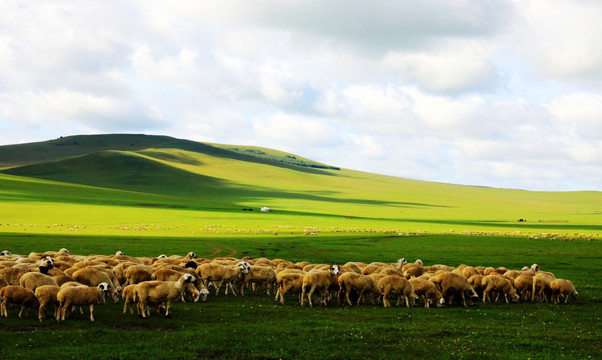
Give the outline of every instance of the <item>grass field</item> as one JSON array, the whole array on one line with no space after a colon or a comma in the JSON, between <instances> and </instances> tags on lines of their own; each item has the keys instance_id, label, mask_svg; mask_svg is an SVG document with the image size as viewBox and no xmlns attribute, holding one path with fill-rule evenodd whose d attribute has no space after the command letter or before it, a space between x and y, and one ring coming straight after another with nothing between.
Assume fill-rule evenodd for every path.
<instances>
[{"instance_id":1,"label":"grass field","mask_svg":"<svg viewBox=\"0 0 602 360\"><path fill-rule=\"evenodd\" d=\"M349 235L322 238L257 236L253 237L203 239L178 237L174 238L11 234L7 233L0 239L0 247L20 251L54 249L65 246L75 253L112 253L119 249L136 256L154 256L161 252L182 254L190 250L205 256L245 255L336 263L349 261L393 261L402 256L412 259L419 257L427 263L489 265L516 268L536 262L559 277L572 279L581 295L579 301L565 305L531 303L507 304L478 304L467 309L456 307L440 309L408 308L385 308L369 305L354 307L331 304L327 307L301 308L290 295L285 305L276 305L271 295L247 293L245 298L221 295L210 297L207 303L174 304L174 318L165 319L156 315L147 320L138 319L135 315L121 315L122 304L98 306L95 312L96 322L92 325L86 316L77 315L62 324L50 319L40 324L32 313L25 319L16 318L17 309L10 310L10 318L1 320L0 358L73 358L90 357L106 359L118 358L179 359L214 358L393 358L407 357L418 358L499 359L600 358L602 285L599 275L602 270L602 254L599 243L582 240L570 242L486 236L432 235L414 237Z\"/></svg>"},{"instance_id":2,"label":"grass field","mask_svg":"<svg viewBox=\"0 0 602 360\"><path fill-rule=\"evenodd\" d=\"M101 359L296 358L310 359L323 358L556 359L602 358L601 340L602 258L602 192L539 192L454 185L403 179L336 168L273 150L230 145L204 144L171 138L136 135L72 136L45 142L0 147L0 249L22 254L67 248L75 254L114 254L118 249L136 257L194 252L204 257L247 256L327 263L394 261L401 257L455 266L462 264L515 268L536 263L559 277L573 280L581 299L568 305L538 304L479 304L472 308L452 307L441 309L330 306L302 309L291 296L283 307L263 293L242 297L213 296L204 304L175 304L173 320L154 316L146 321L121 312L121 304L98 306L93 325L86 316L77 316L65 322L47 321L40 324L33 315L17 320L15 309L9 310L9 319L0 318L0 358L47 359L92 357ZM259 212L261 206L270 206L272 213Z\"/></svg>"}]
</instances>

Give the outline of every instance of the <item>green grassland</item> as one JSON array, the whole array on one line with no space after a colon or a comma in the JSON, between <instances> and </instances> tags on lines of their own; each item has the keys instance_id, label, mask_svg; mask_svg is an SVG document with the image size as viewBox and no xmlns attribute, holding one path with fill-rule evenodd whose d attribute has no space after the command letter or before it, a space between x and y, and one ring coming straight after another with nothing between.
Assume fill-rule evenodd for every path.
<instances>
[{"instance_id":1,"label":"green grassland","mask_svg":"<svg viewBox=\"0 0 602 360\"><path fill-rule=\"evenodd\" d=\"M112 254L119 249L135 257L196 252L200 257L247 256L330 263L385 261L420 258L427 264L437 263L519 267L536 263L575 284L581 296L578 302L567 305L539 304L479 304L472 308L452 307L443 309L403 308L386 309L370 305L351 307L332 304L325 308L301 308L291 296L283 306L275 304L271 296L256 293L243 297L212 296L206 304L175 304L173 320L155 316L148 320L121 314L121 303L97 307L94 324L81 314L63 323L50 320L40 324L33 315L17 320L17 309L9 309L9 319L0 319L0 358L145 358L149 359L248 358L362 358L519 359L602 358L600 333L602 251L599 240L602 229L602 193L594 191L572 192L540 192L456 185L412 180L342 169L278 151L253 147L199 143L160 136L128 135L70 136L45 142L0 147L0 248L17 254L66 248L77 254ZM260 213L261 206L270 206L272 213Z\"/></svg>"}]
</instances>

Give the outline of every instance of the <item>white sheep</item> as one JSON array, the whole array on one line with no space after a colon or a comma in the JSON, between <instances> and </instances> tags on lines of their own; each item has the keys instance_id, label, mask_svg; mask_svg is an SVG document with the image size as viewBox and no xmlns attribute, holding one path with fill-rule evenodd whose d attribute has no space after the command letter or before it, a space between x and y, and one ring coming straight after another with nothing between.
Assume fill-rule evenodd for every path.
<instances>
[{"instance_id":1,"label":"white sheep","mask_svg":"<svg viewBox=\"0 0 602 360\"><path fill-rule=\"evenodd\" d=\"M212 263L201 264L196 270L196 272L203 280L207 289L210 281L216 288L216 294L217 296L223 283L226 282L226 295L228 292L229 287L235 296L237 295L233 286L233 282L236 281L241 274L247 274L251 265L247 262L240 262L234 266L223 265L218 263L210 262Z\"/></svg>"},{"instance_id":2,"label":"white sheep","mask_svg":"<svg viewBox=\"0 0 602 360\"><path fill-rule=\"evenodd\" d=\"M557 279L550 282L550 287L552 294L552 299L556 305L558 304L561 296L566 296L565 303L568 303L569 296L573 296L576 301L579 295L575 288L573 284L570 280L562 279Z\"/></svg>"},{"instance_id":3,"label":"white sheep","mask_svg":"<svg viewBox=\"0 0 602 360\"><path fill-rule=\"evenodd\" d=\"M178 281L153 281L143 282L137 285L135 289L135 299L138 303L138 313L142 318L146 318L146 306L150 303L159 303L166 302L166 312L165 317L171 317L170 313L173 301L181 298L187 283L194 283L195 277L189 274L183 274Z\"/></svg>"},{"instance_id":4,"label":"white sheep","mask_svg":"<svg viewBox=\"0 0 602 360\"><path fill-rule=\"evenodd\" d=\"M410 307L410 299L413 304L418 297L415 293L412 285L406 278L395 275L388 275L378 281L377 286L379 290L383 295L383 303L384 307L390 307L391 305L388 298L389 294L397 295L398 300L397 305L399 305L401 297L403 297L406 303L406 307Z\"/></svg>"},{"instance_id":5,"label":"white sheep","mask_svg":"<svg viewBox=\"0 0 602 360\"><path fill-rule=\"evenodd\" d=\"M57 299L59 302L59 310L57 314L57 320L65 320L65 316L68 310L75 306L89 306L90 314L90 320L94 321L93 311L94 313L94 305L99 303L109 292L109 283L104 282L95 287L67 287L60 289L57 295Z\"/></svg>"},{"instance_id":6,"label":"white sheep","mask_svg":"<svg viewBox=\"0 0 602 360\"><path fill-rule=\"evenodd\" d=\"M358 292L358 296L357 305L359 305L366 291L370 294L372 304L374 304L374 294L378 296L382 295L372 277L369 275L358 274L353 272L348 272L341 274L338 278L339 290L337 296L338 303L341 303L341 297L344 292L349 305L353 305L349 297L352 290Z\"/></svg>"},{"instance_id":7,"label":"white sheep","mask_svg":"<svg viewBox=\"0 0 602 360\"><path fill-rule=\"evenodd\" d=\"M27 288L35 292L36 288L45 285L51 285L58 286L56 280L51 276L40 273L34 272L30 272L25 274L20 278L19 283L20 286Z\"/></svg>"},{"instance_id":8,"label":"white sheep","mask_svg":"<svg viewBox=\"0 0 602 360\"><path fill-rule=\"evenodd\" d=\"M311 298L314 292L317 290L321 293L321 296L326 300L321 302L326 306L328 295L328 291L331 286L338 284L337 280L340 269L338 265L331 265L328 271L320 270L313 270L305 274L303 279L301 303L302 307L307 299L310 306L313 306Z\"/></svg>"}]
</instances>

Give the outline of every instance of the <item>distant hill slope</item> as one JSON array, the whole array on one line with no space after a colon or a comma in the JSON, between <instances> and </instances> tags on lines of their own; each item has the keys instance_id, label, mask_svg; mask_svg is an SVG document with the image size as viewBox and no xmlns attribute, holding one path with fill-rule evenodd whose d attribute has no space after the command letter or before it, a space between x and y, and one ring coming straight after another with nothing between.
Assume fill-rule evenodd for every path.
<instances>
[{"instance_id":1,"label":"distant hill slope","mask_svg":"<svg viewBox=\"0 0 602 360\"><path fill-rule=\"evenodd\" d=\"M224 148L203 143L163 136L135 134L109 134L105 135L83 135L69 136L47 141L12 145L0 146L0 169L28 165L69 158L75 156L109 150L130 151L137 151L154 148L171 149L180 149L220 157L265 164L316 173L315 168L323 168L336 169L330 166L311 161L290 161L297 156L280 152L278 154L272 153L270 157L264 156L265 154L241 151L231 151Z\"/></svg>"}]
</instances>

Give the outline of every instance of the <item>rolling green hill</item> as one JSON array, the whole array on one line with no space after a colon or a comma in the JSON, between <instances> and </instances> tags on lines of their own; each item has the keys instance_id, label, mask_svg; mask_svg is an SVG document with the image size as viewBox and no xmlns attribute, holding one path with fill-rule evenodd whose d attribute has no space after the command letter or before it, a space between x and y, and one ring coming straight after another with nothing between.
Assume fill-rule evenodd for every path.
<instances>
[{"instance_id":1,"label":"rolling green hill","mask_svg":"<svg viewBox=\"0 0 602 360\"><path fill-rule=\"evenodd\" d=\"M342 169L274 150L254 147L199 143L162 136L130 135L73 136L45 142L5 146L0 147L0 203L0 210L6 209L4 223L26 223L40 228L49 223L64 222L110 226L115 224L148 222L182 224L188 227L218 223L231 229L235 226L276 228L297 227L320 227L324 231L337 231L341 228L351 231L391 230L395 232L492 231L536 233L540 232L561 233L567 236L576 232L594 235L599 233L602 216L602 192L542 192L465 186L412 180ZM260 217L257 210L266 205L274 210L270 217ZM253 214L241 209L255 209ZM519 223L515 219L527 219Z\"/></svg>"}]
</instances>

